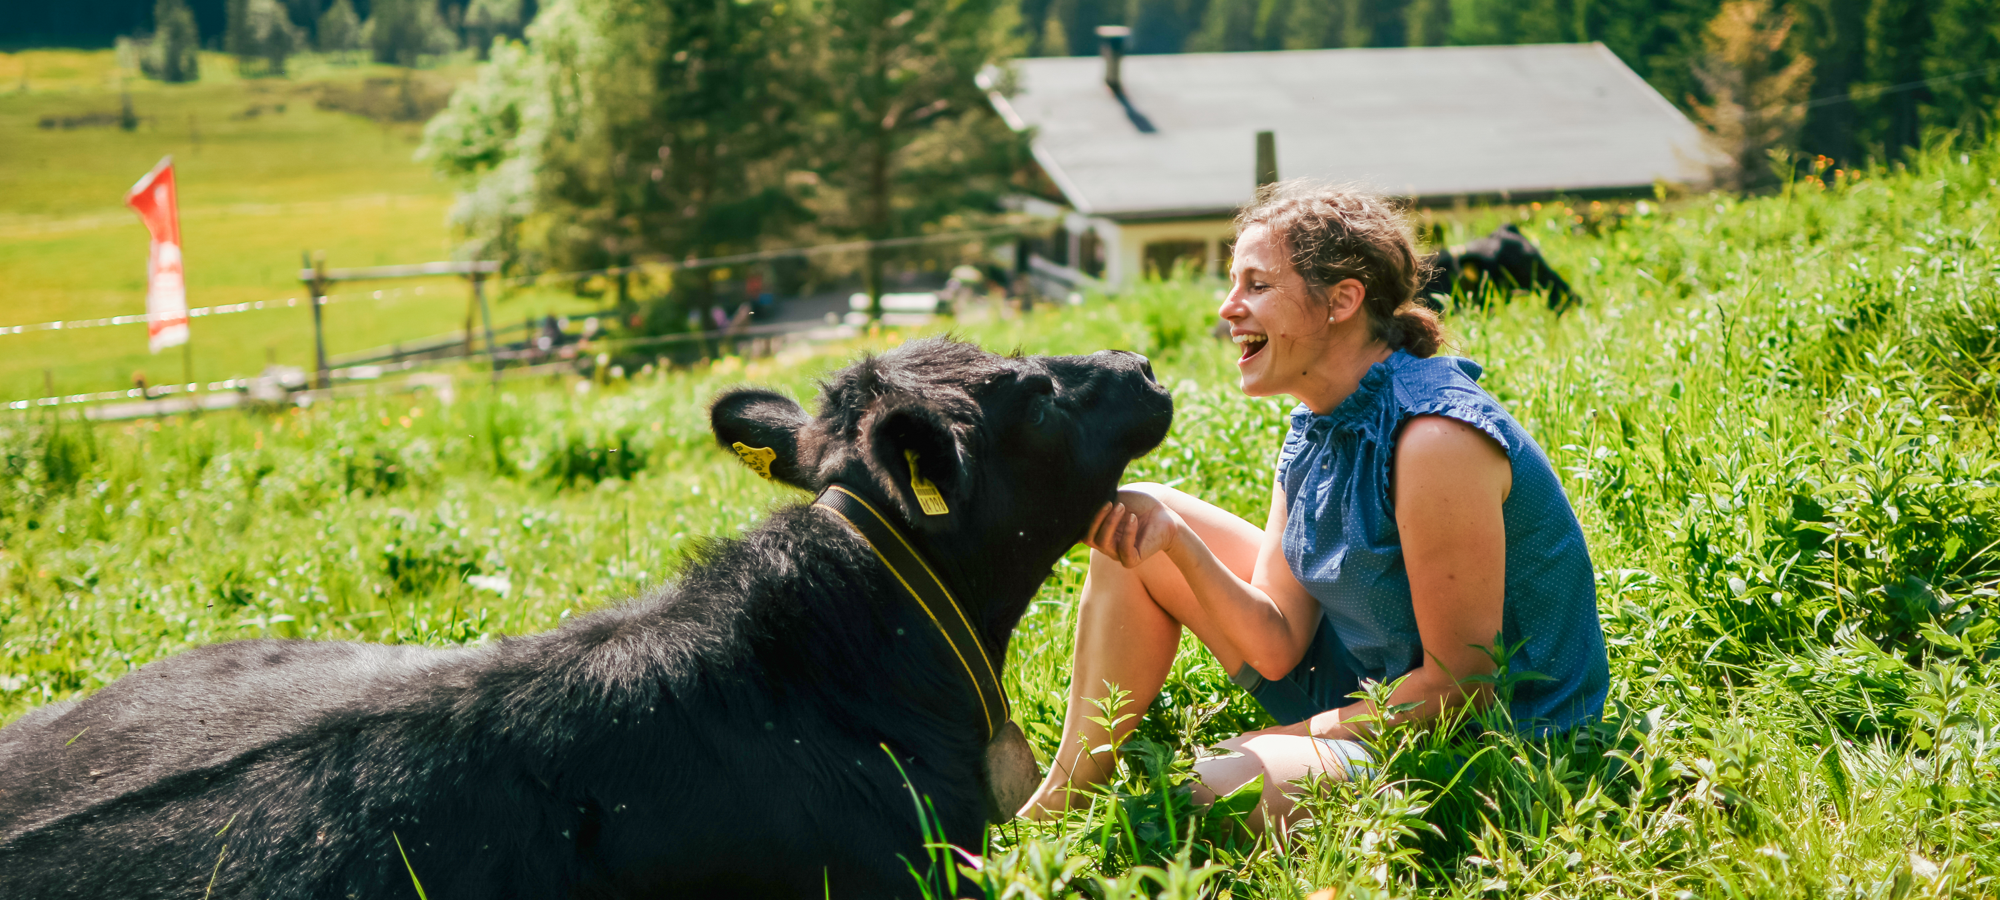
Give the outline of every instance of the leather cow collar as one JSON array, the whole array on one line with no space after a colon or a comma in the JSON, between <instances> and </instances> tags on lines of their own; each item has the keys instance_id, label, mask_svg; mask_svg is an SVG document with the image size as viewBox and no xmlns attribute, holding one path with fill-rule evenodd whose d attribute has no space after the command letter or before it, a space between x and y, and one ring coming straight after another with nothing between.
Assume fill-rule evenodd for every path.
<instances>
[{"instance_id":1,"label":"leather cow collar","mask_svg":"<svg viewBox=\"0 0 2000 900\"><path fill-rule=\"evenodd\" d=\"M998 678L998 670L963 610L933 568L922 557L890 517L841 484L828 485L813 503L834 513L862 537L934 625L963 668L983 709L987 741L993 741L1012 725L1008 700Z\"/></svg>"}]
</instances>

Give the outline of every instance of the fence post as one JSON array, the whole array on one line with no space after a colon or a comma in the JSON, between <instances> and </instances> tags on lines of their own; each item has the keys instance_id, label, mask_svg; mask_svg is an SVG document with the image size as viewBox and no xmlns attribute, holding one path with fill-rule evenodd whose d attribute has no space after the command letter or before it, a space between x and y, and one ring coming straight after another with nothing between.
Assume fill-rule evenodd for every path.
<instances>
[{"instance_id":1,"label":"fence post","mask_svg":"<svg viewBox=\"0 0 2000 900\"><path fill-rule=\"evenodd\" d=\"M316 357L316 388L323 390L329 389L331 384L330 373L325 347L321 306L324 301L327 283L323 251L308 254L302 251L305 267L312 272L309 301L312 309Z\"/></svg>"},{"instance_id":2,"label":"fence post","mask_svg":"<svg viewBox=\"0 0 2000 900\"><path fill-rule=\"evenodd\" d=\"M489 311L483 288L484 273L479 270L476 261L470 274L474 298L478 306L491 365L493 383L498 384L502 360L498 355L499 349L496 343Z\"/></svg>"}]
</instances>

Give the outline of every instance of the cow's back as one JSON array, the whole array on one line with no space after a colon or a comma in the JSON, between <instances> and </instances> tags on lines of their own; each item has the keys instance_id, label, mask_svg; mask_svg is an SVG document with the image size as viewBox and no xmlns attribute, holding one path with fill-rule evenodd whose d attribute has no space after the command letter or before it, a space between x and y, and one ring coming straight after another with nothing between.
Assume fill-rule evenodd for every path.
<instances>
[{"instance_id":1,"label":"cow's back","mask_svg":"<svg viewBox=\"0 0 2000 900\"><path fill-rule=\"evenodd\" d=\"M137 793L170 776L221 767L231 760L294 736L329 716L367 703L386 686L406 683L473 651L439 651L416 647L267 639L211 645L146 665L79 703L53 705L0 730L0 843L53 819Z\"/></svg>"}]
</instances>

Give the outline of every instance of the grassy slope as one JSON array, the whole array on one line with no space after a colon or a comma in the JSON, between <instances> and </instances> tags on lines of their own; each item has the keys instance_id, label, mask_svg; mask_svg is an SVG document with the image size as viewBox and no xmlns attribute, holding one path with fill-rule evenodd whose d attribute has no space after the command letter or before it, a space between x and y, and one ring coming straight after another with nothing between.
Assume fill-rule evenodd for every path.
<instances>
[{"instance_id":1,"label":"grassy slope","mask_svg":"<svg viewBox=\"0 0 2000 900\"><path fill-rule=\"evenodd\" d=\"M143 313L147 232L121 200L126 190L164 155L175 155L191 307L301 296L295 277L302 250L324 250L332 267L395 264L447 258L453 241L444 220L452 191L412 158L419 125L382 123L315 107L315 86L393 75L393 70L300 62L292 79L238 80L225 56L204 56L204 81L182 86L126 79L141 124L133 133L110 127L42 129L41 118L118 112L120 82L111 51L0 53L0 84L16 88L25 66L30 90L0 93L0 282L7 287L0 326ZM45 331L0 337L0 400L43 395L46 370L62 393L123 388L137 369L156 382L182 379L182 354L147 355L143 324L73 331ZM462 282L438 279L357 285L356 291L385 290L385 299L327 308L328 350L335 355L453 330L462 325L468 291ZM204 381L255 373L272 354L281 362L311 367L311 311L302 306L197 320L193 327L194 376ZM499 302L495 317L510 323L548 304L541 298Z\"/></svg>"},{"instance_id":2,"label":"grassy slope","mask_svg":"<svg viewBox=\"0 0 2000 900\"><path fill-rule=\"evenodd\" d=\"M1327 884L1368 895L1487 896L1993 896L2000 867L1995 589L2000 570L1995 401L2000 399L2000 222L1993 201L2000 151L1927 159L1920 174L1887 174L1750 202L1707 198L1588 237L1556 231L1548 209L1526 225L1590 301L1560 321L1526 303L1452 320L1461 351L1487 365L1486 383L1538 437L1564 479L1592 545L1615 680L1606 728L1571 743L1492 736L1462 743L1396 731L1379 780L1321 790L1317 818L1286 851L1234 842L1214 817L1184 864L1171 863L1190 822L1162 812L1191 749L1259 716L1204 655L1187 646L1112 801L1063 824L1000 829L984 878L1047 897L1065 880L1110 879L1101 895L1193 895L1144 878L1218 863L1234 896L1290 897ZM457 401L365 400L275 417L225 416L91 428L19 418L0 429L0 717L94 688L151 659L209 641L264 634L444 643L537 629L670 576L693 538L747 528L772 503L799 497L760 482L709 444L702 403L718 386L750 379L807 396L813 378L855 347L828 356L709 369L599 388L470 390ZM1147 352L1177 395L1176 430L1130 477L1174 481L1245 515L1258 515L1288 403L1240 397L1225 354L1203 337L1208 289L1164 284L1115 302L966 329L991 348L1065 353L1118 345ZM1006 674L1023 723L1045 750L1059 724L1082 556L1071 554L1020 629ZM507 578L505 594L467 583L473 573Z\"/></svg>"}]
</instances>

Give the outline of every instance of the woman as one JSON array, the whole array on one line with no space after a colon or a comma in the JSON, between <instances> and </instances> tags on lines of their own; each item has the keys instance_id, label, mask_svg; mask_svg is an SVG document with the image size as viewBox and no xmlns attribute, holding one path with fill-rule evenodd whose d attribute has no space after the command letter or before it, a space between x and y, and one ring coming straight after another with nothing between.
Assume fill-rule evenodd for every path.
<instances>
[{"instance_id":1,"label":"woman","mask_svg":"<svg viewBox=\"0 0 2000 900\"><path fill-rule=\"evenodd\" d=\"M1075 666L1062 746L1025 815L1044 818L1078 801L1077 790L1104 782L1110 771L1113 736L1095 721L1108 684L1129 693L1115 737L1129 733L1161 687L1185 626L1282 725L1222 742L1227 755L1197 761L1197 799L1204 802L1266 775L1261 815L1288 816L1296 783L1315 773L1339 779L1365 761L1371 703L1350 699L1361 681L1401 681L1389 699L1418 705L1404 716L1429 721L1460 707L1490 704L1497 646L1510 651L1509 669L1543 676L1514 685L1508 710L1515 729L1536 734L1564 730L1600 714L1609 677L1589 560L1579 525L1543 452L1494 398L1475 385L1481 369L1470 361L1433 356L1441 339L1434 314L1413 302L1420 270L1409 222L1382 197L1351 188L1289 182L1274 186L1238 216L1231 291L1219 310L1240 350L1241 388L1248 396L1290 395L1301 401L1279 455L1271 508L1262 529L1199 499L1161 485L1131 484L1099 516L1087 541L1094 551L1080 604Z\"/></svg>"}]
</instances>

